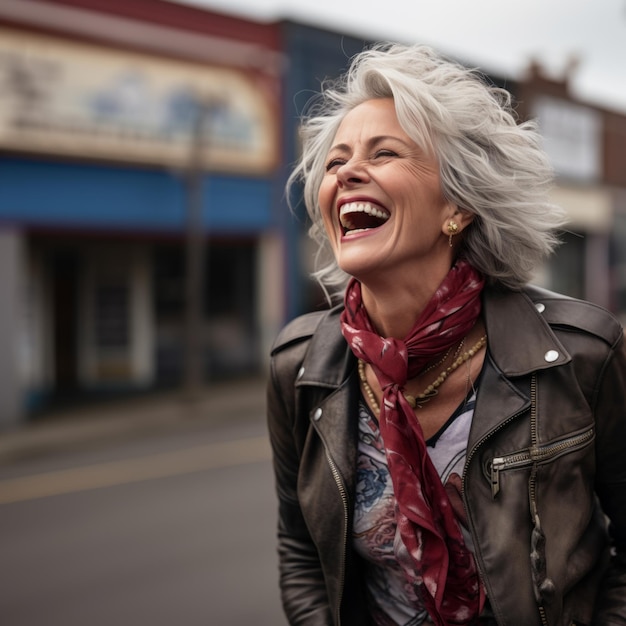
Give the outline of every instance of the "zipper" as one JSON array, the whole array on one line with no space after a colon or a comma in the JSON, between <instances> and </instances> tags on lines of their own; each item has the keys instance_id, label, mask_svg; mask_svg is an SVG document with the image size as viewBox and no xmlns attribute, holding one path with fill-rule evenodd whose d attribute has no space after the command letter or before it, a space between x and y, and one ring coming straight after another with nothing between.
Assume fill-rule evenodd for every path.
<instances>
[{"instance_id":1,"label":"zipper","mask_svg":"<svg viewBox=\"0 0 626 626\"><path fill-rule=\"evenodd\" d=\"M531 536L531 565L534 591L542 626L549 626L542 589L544 583L553 583L547 577L545 561L545 536L542 530L538 510L536 494L536 475L539 461L534 461L529 480L529 501L530 511L533 522L533 528ZM537 372L532 374L530 391L531 407L530 419L531 439L531 451L538 451L537 398ZM544 562L543 571L537 571L532 563L533 549L537 552L538 559ZM539 580L542 573L543 581ZM592 428L585 432L591 431L593 435Z\"/></svg>"},{"instance_id":2,"label":"zipper","mask_svg":"<svg viewBox=\"0 0 626 626\"><path fill-rule=\"evenodd\" d=\"M524 414L528 407L526 406L521 409L510 416L507 419L500 423L492 430L481 438L466 455L465 468L469 467L472 460L482 445L494 435L520 416ZM475 536L476 531L473 519L466 505L466 492L467 472L463 470L463 476L461 486L461 495L468 514L468 521L472 535ZM477 550L476 557L476 561L480 572L480 563L481 559ZM489 595L489 584L485 578L485 585L487 589L487 595Z\"/></svg>"},{"instance_id":3,"label":"zipper","mask_svg":"<svg viewBox=\"0 0 626 626\"><path fill-rule=\"evenodd\" d=\"M500 472L506 470L529 466L533 466L528 487L530 510L534 525L533 534L537 533L542 534L537 505L536 495L536 470L538 465L551 460L567 452L582 448L589 444L595 438L595 432L592 426L584 432L556 441L538 446L537 409L537 376L535 372L531 378L530 389L530 420L531 444L529 448L512 454L492 459L486 470L491 480L492 492L492 498L496 497L500 489ZM549 595L554 591L554 583L544 574L544 579L539 587L533 573L533 582L539 617L542 626L549 626L544 594ZM466 468L485 441L528 410L528 404L525 407L509 417L477 442L467 456L465 464ZM462 496L465 503L466 482L467 478L465 473L462 484ZM473 522L471 518L468 520L473 530Z\"/></svg>"},{"instance_id":4,"label":"zipper","mask_svg":"<svg viewBox=\"0 0 626 626\"><path fill-rule=\"evenodd\" d=\"M342 500L344 517L343 549L341 557L340 568L340 591L338 599L338 603L336 609L336 625L340 626L341 622L341 606L345 583L345 572L348 532L349 517L348 508L348 497L339 472L333 460L326 449L326 457L332 474Z\"/></svg>"},{"instance_id":5,"label":"zipper","mask_svg":"<svg viewBox=\"0 0 626 626\"><path fill-rule=\"evenodd\" d=\"M531 379L530 394L531 405L530 420L531 442L531 451L538 451L538 433L537 416L538 412L537 405L537 373L534 372ZM529 481L529 502L535 530L540 524L538 514L536 496L536 478L537 466L540 461L533 461L533 467ZM545 616L545 611L541 603L538 603L543 624L547 624L547 620Z\"/></svg>"},{"instance_id":6,"label":"zipper","mask_svg":"<svg viewBox=\"0 0 626 626\"><path fill-rule=\"evenodd\" d=\"M466 458L465 467L469 467L470 463L474 456L476 452L482 445L486 441L496 433L507 425L512 421L525 412L527 407L517 412L511 416L506 420L498 425L497 428L489 432L486 436L479 440L469 453ZM465 493L465 477L464 479L462 485L462 496L464 497ZM465 471L464 473L464 478L465 476Z\"/></svg>"},{"instance_id":7,"label":"zipper","mask_svg":"<svg viewBox=\"0 0 626 626\"><path fill-rule=\"evenodd\" d=\"M490 464L489 471L492 490L492 498L496 497L500 489L500 472L512 469L517 469L540 463L545 463L567 452L580 448L592 441L595 435L594 428L590 427L589 429L579 434L554 442L538 446L536 441L532 441L531 447L525 450L505 456L493 458Z\"/></svg>"}]
</instances>

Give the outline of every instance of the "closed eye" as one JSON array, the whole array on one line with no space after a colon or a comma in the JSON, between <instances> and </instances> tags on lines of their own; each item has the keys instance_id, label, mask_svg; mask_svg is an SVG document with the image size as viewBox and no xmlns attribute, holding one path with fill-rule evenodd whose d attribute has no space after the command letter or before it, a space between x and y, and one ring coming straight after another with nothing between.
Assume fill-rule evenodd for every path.
<instances>
[{"instance_id":1,"label":"closed eye","mask_svg":"<svg viewBox=\"0 0 626 626\"><path fill-rule=\"evenodd\" d=\"M399 156L397 153L391 150L387 149L381 149L373 153L371 157L372 160L379 158L391 158ZM326 172L330 172L332 170L342 166L347 162L345 158L332 158L326 165Z\"/></svg>"},{"instance_id":2,"label":"closed eye","mask_svg":"<svg viewBox=\"0 0 626 626\"><path fill-rule=\"evenodd\" d=\"M326 172L329 172L334 169L341 166L347 162L343 159L335 158L329 161L326 165Z\"/></svg>"},{"instance_id":3,"label":"closed eye","mask_svg":"<svg viewBox=\"0 0 626 626\"><path fill-rule=\"evenodd\" d=\"M374 158L395 157L399 155L395 152L391 150L387 149L380 149L374 153Z\"/></svg>"}]
</instances>

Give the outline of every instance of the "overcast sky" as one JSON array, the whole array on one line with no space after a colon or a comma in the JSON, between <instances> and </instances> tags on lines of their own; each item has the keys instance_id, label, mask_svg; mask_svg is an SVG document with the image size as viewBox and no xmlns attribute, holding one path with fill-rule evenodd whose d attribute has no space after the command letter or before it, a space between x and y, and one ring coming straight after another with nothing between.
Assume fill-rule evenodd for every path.
<instances>
[{"instance_id":1,"label":"overcast sky","mask_svg":"<svg viewBox=\"0 0 626 626\"><path fill-rule=\"evenodd\" d=\"M426 43L464 63L510 78L519 78L531 58L536 58L556 77L562 74L571 56L576 55L580 62L572 81L573 93L582 99L618 110L626 113L626 0L279 0L177 0L182 3L199 5L208 9L264 21L287 18L370 39Z\"/></svg>"}]
</instances>

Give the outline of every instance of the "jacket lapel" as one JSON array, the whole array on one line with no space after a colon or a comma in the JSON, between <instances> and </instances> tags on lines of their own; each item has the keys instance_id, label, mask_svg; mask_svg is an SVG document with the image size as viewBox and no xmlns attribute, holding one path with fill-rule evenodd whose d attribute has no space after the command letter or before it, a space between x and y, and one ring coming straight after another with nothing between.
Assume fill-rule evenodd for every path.
<instances>
[{"instance_id":1,"label":"jacket lapel","mask_svg":"<svg viewBox=\"0 0 626 626\"><path fill-rule=\"evenodd\" d=\"M483 296L483 314L488 338L489 350L498 369L507 377L523 376L535 371L565 364L572 359L553 332L541 313L543 304L539 301L533 302L527 293L522 291L508 291L493 289L486 289ZM552 355L547 359L548 352Z\"/></svg>"},{"instance_id":2,"label":"jacket lapel","mask_svg":"<svg viewBox=\"0 0 626 626\"><path fill-rule=\"evenodd\" d=\"M312 339L296 384L301 391L312 394L313 401L307 404L311 407L309 418L324 444L327 453L340 473L348 493L353 495L358 439L358 422L355 418L358 412L359 389L356 377L356 361L342 335L339 317L343 307L337 307L329 312L319 325Z\"/></svg>"},{"instance_id":3,"label":"jacket lapel","mask_svg":"<svg viewBox=\"0 0 626 626\"><path fill-rule=\"evenodd\" d=\"M483 313L488 339L488 351L480 382L480 386L468 446L468 453L486 437L500 426L526 409L530 404L527 381L522 380L533 372L569 363L571 357L543 318L541 302L534 302L524 290L515 292L486 288L483 297Z\"/></svg>"}]
</instances>

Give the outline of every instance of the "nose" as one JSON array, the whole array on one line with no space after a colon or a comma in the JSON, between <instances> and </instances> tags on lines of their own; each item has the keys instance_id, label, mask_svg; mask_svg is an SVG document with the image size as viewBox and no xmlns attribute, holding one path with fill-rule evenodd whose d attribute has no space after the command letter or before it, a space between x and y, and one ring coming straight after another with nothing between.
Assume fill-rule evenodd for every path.
<instances>
[{"instance_id":1,"label":"nose","mask_svg":"<svg viewBox=\"0 0 626 626\"><path fill-rule=\"evenodd\" d=\"M337 181L339 186L343 187L366 182L369 178L365 164L363 160L353 158L348 160L337 169Z\"/></svg>"}]
</instances>

